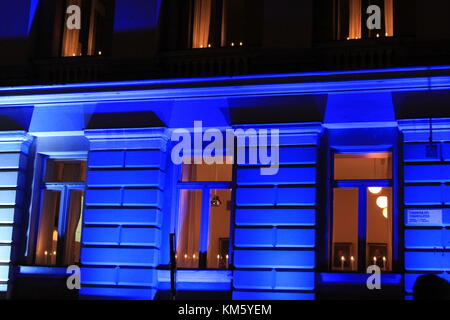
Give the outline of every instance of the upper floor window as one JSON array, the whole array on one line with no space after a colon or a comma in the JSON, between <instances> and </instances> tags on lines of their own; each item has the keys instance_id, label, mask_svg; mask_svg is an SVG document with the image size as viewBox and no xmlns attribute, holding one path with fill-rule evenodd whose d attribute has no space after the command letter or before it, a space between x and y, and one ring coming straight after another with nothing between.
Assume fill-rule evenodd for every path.
<instances>
[{"instance_id":1,"label":"upper floor window","mask_svg":"<svg viewBox=\"0 0 450 320\"><path fill-rule=\"evenodd\" d=\"M377 265L384 271L392 271L392 230L393 220L392 215L393 209L392 174L392 154L387 152L379 153L339 154L334 154L333 210L332 229L331 270L345 272L364 272L369 265Z\"/></svg>"},{"instance_id":2,"label":"upper floor window","mask_svg":"<svg viewBox=\"0 0 450 320\"><path fill-rule=\"evenodd\" d=\"M86 161L47 159L41 198L41 209L38 228L37 244L36 248L35 263L39 265L68 265L75 264L80 262L80 250L83 206L86 171Z\"/></svg>"},{"instance_id":3,"label":"upper floor window","mask_svg":"<svg viewBox=\"0 0 450 320\"><path fill-rule=\"evenodd\" d=\"M393 0L334 0L335 16L335 35L337 39L345 39L349 40L354 39L370 38L391 37L394 35L394 9ZM367 12L368 7L372 5L376 5L381 9L381 13L380 17L381 21L381 29L375 29L371 30L366 26L369 15Z\"/></svg>"},{"instance_id":4,"label":"upper floor window","mask_svg":"<svg viewBox=\"0 0 450 320\"><path fill-rule=\"evenodd\" d=\"M105 36L107 23L106 18L108 10L107 5L109 4L104 0L65 0L65 6L63 6L65 19L64 18L63 28L61 54L63 57L78 56L84 56L103 55L105 48ZM67 9L71 6L76 6L80 8L80 29L74 28L68 28L67 21L72 21L71 16L78 13L71 12L67 14Z\"/></svg>"},{"instance_id":5,"label":"upper floor window","mask_svg":"<svg viewBox=\"0 0 450 320\"><path fill-rule=\"evenodd\" d=\"M230 231L232 164L204 164L183 164L180 181L178 185L179 209L177 225L177 266L181 268L198 269L228 269L229 253Z\"/></svg>"},{"instance_id":6,"label":"upper floor window","mask_svg":"<svg viewBox=\"0 0 450 320\"><path fill-rule=\"evenodd\" d=\"M203 48L237 46L244 46L244 9L245 1L239 0L193 0L191 4L192 19L191 44L192 48Z\"/></svg>"}]
</instances>

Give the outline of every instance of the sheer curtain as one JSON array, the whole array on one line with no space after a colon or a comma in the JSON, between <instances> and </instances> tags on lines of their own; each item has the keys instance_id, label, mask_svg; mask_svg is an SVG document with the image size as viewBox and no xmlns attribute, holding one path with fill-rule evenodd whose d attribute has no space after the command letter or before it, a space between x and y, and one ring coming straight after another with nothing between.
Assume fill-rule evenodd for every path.
<instances>
[{"instance_id":1,"label":"sheer curtain","mask_svg":"<svg viewBox=\"0 0 450 320\"><path fill-rule=\"evenodd\" d=\"M194 16L193 29L192 48L204 48L208 46L209 36L210 32L211 16L212 4L212 0L195 0L194 5Z\"/></svg>"},{"instance_id":2,"label":"sheer curtain","mask_svg":"<svg viewBox=\"0 0 450 320\"><path fill-rule=\"evenodd\" d=\"M80 30L75 29L69 30L67 27L67 20L68 16L66 13L64 21L64 29L62 47L62 56L66 57L71 56L79 56L82 50L80 40ZM82 0L68 0L66 3L66 8L72 5L76 5L81 8L82 4Z\"/></svg>"},{"instance_id":3,"label":"sheer curtain","mask_svg":"<svg viewBox=\"0 0 450 320\"><path fill-rule=\"evenodd\" d=\"M350 11L349 16L350 23L349 30L349 34L348 39L360 39L361 37L361 31L362 9L361 0L349 0L349 7Z\"/></svg>"},{"instance_id":4,"label":"sheer curtain","mask_svg":"<svg viewBox=\"0 0 450 320\"><path fill-rule=\"evenodd\" d=\"M385 22L386 36L388 37L392 37L394 34L394 27L393 22L394 24L393 13L393 0L385 0Z\"/></svg>"},{"instance_id":5,"label":"sheer curtain","mask_svg":"<svg viewBox=\"0 0 450 320\"><path fill-rule=\"evenodd\" d=\"M180 190L180 202L177 235L177 265L182 268L197 268L199 261L199 249L200 228L201 214L202 194L201 190L187 190ZM195 181L197 170L197 166L193 164L186 166L186 170L183 170L182 175L182 181Z\"/></svg>"},{"instance_id":6,"label":"sheer curtain","mask_svg":"<svg viewBox=\"0 0 450 320\"><path fill-rule=\"evenodd\" d=\"M80 249L80 242L76 241L76 236L77 228L79 224L81 218L82 212L82 203L83 195L82 191L77 191L73 190L75 191L70 191L70 204L67 218L68 222L66 233L65 253L64 262L69 265L78 262Z\"/></svg>"}]
</instances>

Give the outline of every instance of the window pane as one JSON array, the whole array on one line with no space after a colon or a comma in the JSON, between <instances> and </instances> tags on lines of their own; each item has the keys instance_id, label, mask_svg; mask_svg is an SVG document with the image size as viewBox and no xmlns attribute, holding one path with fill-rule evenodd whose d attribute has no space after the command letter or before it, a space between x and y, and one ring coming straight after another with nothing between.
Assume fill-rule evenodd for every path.
<instances>
[{"instance_id":1,"label":"window pane","mask_svg":"<svg viewBox=\"0 0 450 320\"><path fill-rule=\"evenodd\" d=\"M209 225L208 253L207 256L207 268L228 269L230 224L231 200L231 190L211 190L210 220Z\"/></svg>"},{"instance_id":2,"label":"window pane","mask_svg":"<svg viewBox=\"0 0 450 320\"><path fill-rule=\"evenodd\" d=\"M45 181L48 182L84 182L86 174L86 163L83 161L61 161L49 159L47 162L47 167Z\"/></svg>"},{"instance_id":3,"label":"window pane","mask_svg":"<svg viewBox=\"0 0 450 320\"><path fill-rule=\"evenodd\" d=\"M64 29L62 45L62 57L76 56L80 56L82 53L82 45L80 37L80 30L76 29L69 29L66 23L71 15L66 13L63 25L64 25ZM67 0L65 10L70 6L74 5L79 6L81 10L85 9L82 6L82 0Z\"/></svg>"},{"instance_id":4,"label":"window pane","mask_svg":"<svg viewBox=\"0 0 450 320\"><path fill-rule=\"evenodd\" d=\"M42 208L39 226L37 249L36 250L36 263L40 265L52 265L56 264L56 260L58 243L58 230L59 216L61 193L56 191L48 191L44 191Z\"/></svg>"},{"instance_id":5,"label":"window pane","mask_svg":"<svg viewBox=\"0 0 450 320\"><path fill-rule=\"evenodd\" d=\"M348 154L335 154L334 160L335 180L367 180L388 179L392 179L392 157L391 153L383 152L385 153L370 153Z\"/></svg>"},{"instance_id":6,"label":"window pane","mask_svg":"<svg viewBox=\"0 0 450 320\"><path fill-rule=\"evenodd\" d=\"M391 260L392 262L392 188L370 187L367 193L367 237L366 266L375 264L386 271L390 271L392 267Z\"/></svg>"},{"instance_id":7,"label":"window pane","mask_svg":"<svg viewBox=\"0 0 450 320\"><path fill-rule=\"evenodd\" d=\"M81 232L82 222L83 196L84 192L80 190L71 190L70 195L68 215L66 240L65 249L65 256L64 263L68 265L76 263L79 263L80 253Z\"/></svg>"},{"instance_id":8,"label":"window pane","mask_svg":"<svg viewBox=\"0 0 450 320\"><path fill-rule=\"evenodd\" d=\"M209 164L205 163L199 164L183 164L182 175L182 182L212 182L217 181L226 182L232 180L232 164L227 164L226 158L222 159L224 160L220 159L223 164L217 163ZM232 160L227 162L232 163Z\"/></svg>"},{"instance_id":9,"label":"window pane","mask_svg":"<svg viewBox=\"0 0 450 320\"><path fill-rule=\"evenodd\" d=\"M358 251L358 193L360 191L356 188L352 189L335 188L334 193L333 220L332 268L333 270L348 271L353 271L357 269L358 259L357 253Z\"/></svg>"},{"instance_id":10,"label":"window pane","mask_svg":"<svg viewBox=\"0 0 450 320\"><path fill-rule=\"evenodd\" d=\"M177 247L177 266L181 268L199 268L199 251L200 229L202 202L202 190L180 190L180 209L178 218Z\"/></svg>"}]
</instances>

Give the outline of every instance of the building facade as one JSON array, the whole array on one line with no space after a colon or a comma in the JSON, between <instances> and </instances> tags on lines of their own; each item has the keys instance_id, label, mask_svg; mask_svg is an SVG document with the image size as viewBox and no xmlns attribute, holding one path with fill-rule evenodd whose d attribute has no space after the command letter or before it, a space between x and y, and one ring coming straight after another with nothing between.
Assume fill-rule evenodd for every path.
<instances>
[{"instance_id":1,"label":"building facade","mask_svg":"<svg viewBox=\"0 0 450 320\"><path fill-rule=\"evenodd\" d=\"M171 295L171 272L176 261L175 285L177 298L314 300L340 298L409 299L417 276L432 273L450 281L450 152L450 93L450 21L442 18L450 7L448 1L437 1L433 8L424 1L287 1L140 1L26 0L1 10L1 34L0 95L0 289L7 298L46 297L93 299L169 299ZM368 31L364 28L367 5L379 5L382 28ZM375 265L381 270L381 290L367 289L368 267ZM66 280L79 265L81 289L69 290ZM69 27L69 22L75 24L80 9L79 29Z\"/></svg>"}]
</instances>

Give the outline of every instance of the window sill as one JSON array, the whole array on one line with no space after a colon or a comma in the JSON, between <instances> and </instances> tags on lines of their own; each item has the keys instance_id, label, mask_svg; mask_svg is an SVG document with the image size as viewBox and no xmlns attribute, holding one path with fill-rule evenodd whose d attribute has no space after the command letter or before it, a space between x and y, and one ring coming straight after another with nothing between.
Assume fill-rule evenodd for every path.
<instances>
[{"instance_id":1,"label":"window sill","mask_svg":"<svg viewBox=\"0 0 450 320\"><path fill-rule=\"evenodd\" d=\"M51 276L67 276L67 267L61 266L19 266L19 271L17 272L21 275L32 275Z\"/></svg>"},{"instance_id":2,"label":"window sill","mask_svg":"<svg viewBox=\"0 0 450 320\"><path fill-rule=\"evenodd\" d=\"M176 277L176 286L177 290L184 291L227 291L231 290L232 272L231 270L177 270ZM158 270L159 290L170 290L170 270Z\"/></svg>"},{"instance_id":3,"label":"window sill","mask_svg":"<svg viewBox=\"0 0 450 320\"><path fill-rule=\"evenodd\" d=\"M361 284L365 285L370 274L360 273L319 273L319 285L361 285ZM402 274L381 274L381 283L388 285L401 285L402 279Z\"/></svg>"}]
</instances>

